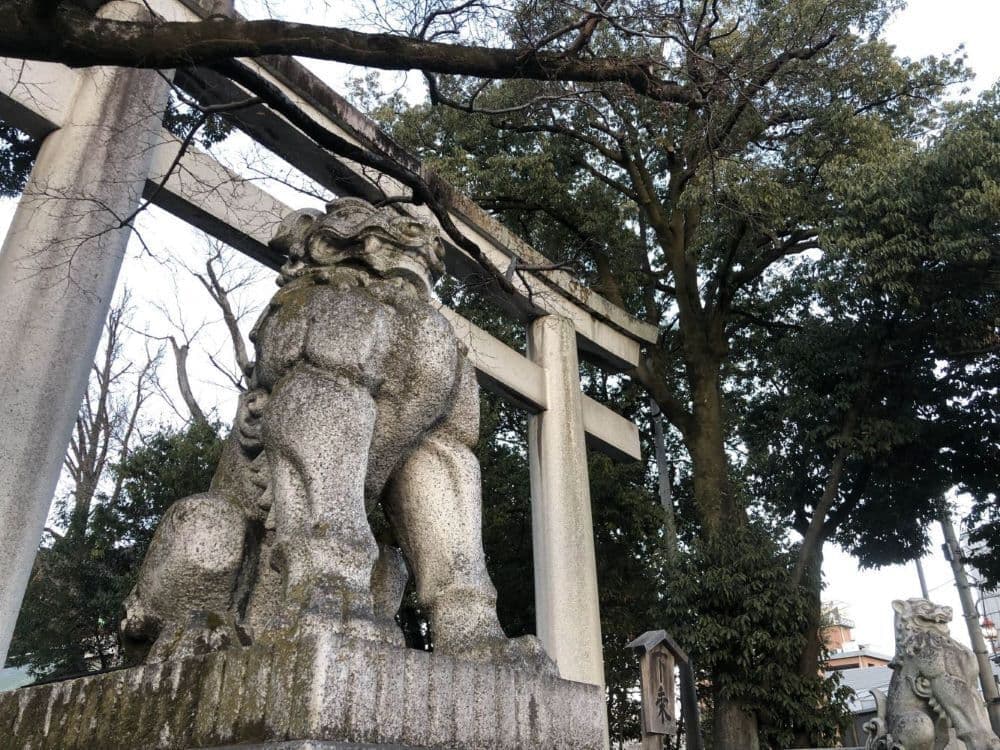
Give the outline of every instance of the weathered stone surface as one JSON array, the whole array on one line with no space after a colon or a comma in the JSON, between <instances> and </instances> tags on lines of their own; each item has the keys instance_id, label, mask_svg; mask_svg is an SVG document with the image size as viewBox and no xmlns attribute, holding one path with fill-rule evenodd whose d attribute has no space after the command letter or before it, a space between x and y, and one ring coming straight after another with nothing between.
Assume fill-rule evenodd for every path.
<instances>
[{"instance_id":1,"label":"weathered stone surface","mask_svg":"<svg viewBox=\"0 0 1000 750\"><path fill-rule=\"evenodd\" d=\"M233 746L305 750L363 748L453 748L457 750L598 750L604 747L604 695L600 687L562 680L544 672L531 672L449 656L396 648L388 644L354 640L331 634L292 643L234 648L200 656L0 694L0 750L182 750Z\"/></svg>"},{"instance_id":2,"label":"weathered stone surface","mask_svg":"<svg viewBox=\"0 0 1000 750\"><path fill-rule=\"evenodd\" d=\"M984 702L977 688L978 664L973 652L950 637L948 625L952 618L951 607L937 605L925 599L894 600L896 649L891 665L893 672L887 698L878 691L872 691L876 698L878 716L866 725L868 750L938 750L1000 750L1000 738L992 731Z\"/></svg>"},{"instance_id":3,"label":"weathered stone surface","mask_svg":"<svg viewBox=\"0 0 1000 750\"><path fill-rule=\"evenodd\" d=\"M230 746L210 750L371 750L376 747L380 750L411 750L411 748L401 745L378 745L319 741L306 740L300 741L256 743L248 745Z\"/></svg>"},{"instance_id":4,"label":"weathered stone surface","mask_svg":"<svg viewBox=\"0 0 1000 750\"><path fill-rule=\"evenodd\" d=\"M528 345L530 359L543 366L548 400L547 410L529 419L528 440L531 448L532 525L537 632L547 653L555 661L562 677L603 685L604 668L592 515L575 329L570 321L552 315L536 319L529 328Z\"/></svg>"}]
</instances>

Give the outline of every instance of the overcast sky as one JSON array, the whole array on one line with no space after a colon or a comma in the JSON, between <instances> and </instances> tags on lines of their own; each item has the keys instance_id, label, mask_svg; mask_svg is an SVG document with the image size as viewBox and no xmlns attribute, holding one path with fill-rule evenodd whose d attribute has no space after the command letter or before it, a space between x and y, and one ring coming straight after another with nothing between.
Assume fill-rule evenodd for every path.
<instances>
[{"instance_id":1,"label":"overcast sky","mask_svg":"<svg viewBox=\"0 0 1000 750\"><path fill-rule=\"evenodd\" d=\"M887 30L888 41L896 45L899 54L912 57L950 53L963 44L971 67L978 73L973 87L977 90L989 87L1000 78L1000 49L997 36L1000 31L1000 2L996 0L910 0L906 9L895 17Z\"/></svg>"},{"instance_id":2,"label":"overcast sky","mask_svg":"<svg viewBox=\"0 0 1000 750\"><path fill-rule=\"evenodd\" d=\"M992 85L1000 75L1000 49L995 38L1000 28L1000 2L993 0L912 0L908 8L899 14L888 29L888 37L902 55L915 57L952 52L964 44L970 66L979 74L972 88L977 91ZM888 654L893 647L891 599L920 595L914 565L894 566L877 571L859 571L853 559L835 548L827 547L825 567L828 585L824 598L844 602L856 623L856 639ZM134 291L138 310L133 324L159 334L167 333L169 327L155 305L176 309L175 296L164 269L162 259L176 253L191 265L197 265L199 239L190 233L179 221L152 209L141 221L146 241L157 250L156 258L140 253L135 243L123 270L122 281ZM201 353L192 367L196 385L209 407L218 406L220 419L229 421L234 401L231 390L225 387L223 379L214 372ZM940 555L940 532L935 529L935 545L924 562L932 599L959 609L949 567ZM193 328L205 320L216 319L215 311L205 303L204 293L189 280L183 282L177 294L188 325ZM215 353L227 352L223 329L214 323L204 330L199 340ZM249 296L263 301L274 289L267 272ZM5 231L13 209L12 201L1 201L0 206L0 231ZM283 199L300 207L317 201L281 189ZM968 640L959 617L952 626L955 636ZM157 418L168 422L174 418L165 406ZM163 381L168 381L172 361L167 359Z\"/></svg>"}]
</instances>

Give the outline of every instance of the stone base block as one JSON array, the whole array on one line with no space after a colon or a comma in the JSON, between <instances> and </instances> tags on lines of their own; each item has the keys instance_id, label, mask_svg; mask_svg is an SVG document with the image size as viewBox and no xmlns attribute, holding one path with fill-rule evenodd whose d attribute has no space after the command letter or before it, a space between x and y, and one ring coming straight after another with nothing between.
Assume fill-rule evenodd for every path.
<instances>
[{"instance_id":1,"label":"stone base block","mask_svg":"<svg viewBox=\"0 0 1000 750\"><path fill-rule=\"evenodd\" d=\"M279 646L261 645L0 693L0 749L5 750L153 750L184 750L232 746L292 750L323 750L449 748L460 750L603 750L605 701L602 688L511 668L329 635Z\"/></svg>"}]
</instances>

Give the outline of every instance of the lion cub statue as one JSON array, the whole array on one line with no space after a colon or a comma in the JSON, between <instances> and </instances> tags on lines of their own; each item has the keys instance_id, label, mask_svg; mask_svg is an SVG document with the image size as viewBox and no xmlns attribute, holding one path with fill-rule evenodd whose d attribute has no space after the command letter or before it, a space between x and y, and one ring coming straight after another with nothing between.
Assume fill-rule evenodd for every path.
<instances>
[{"instance_id":1,"label":"lion cub statue","mask_svg":"<svg viewBox=\"0 0 1000 750\"><path fill-rule=\"evenodd\" d=\"M977 688L978 666L973 652L950 637L948 624L952 619L952 608L937 605L925 599L894 600L896 651L890 666L893 670L887 697L879 691L873 691L879 715L865 726L868 735L867 750L1000 750L1000 738L992 731L984 702Z\"/></svg>"}]
</instances>

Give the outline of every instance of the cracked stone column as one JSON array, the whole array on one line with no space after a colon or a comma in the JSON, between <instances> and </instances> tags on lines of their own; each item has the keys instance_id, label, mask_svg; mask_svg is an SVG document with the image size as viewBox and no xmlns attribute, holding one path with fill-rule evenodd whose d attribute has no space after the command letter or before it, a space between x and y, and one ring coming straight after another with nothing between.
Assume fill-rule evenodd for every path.
<instances>
[{"instance_id":1,"label":"cracked stone column","mask_svg":"<svg viewBox=\"0 0 1000 750\"><path fill-rule=\"evenodd\" d=\"M529 357L544 369L548 409L529 419L529 442L534 570L537 634L551 657L555 660L562 678L604 686L602 645L591 506L576 337L572 321L554 314L536 319L529 328L528 343Z\"/></svg>"},{"instance_id":2,"label":"cracked stone column","mask_svg":"<svg viewBox=\"0 0 1000 750\"><path fill-rule=\"evenodd\" d=\"M138 207L149 169L166 99L167 85L154 71L94 67L82 73L62 127L46 137L0 252L0 666L3 665L75 419L84 394L131 230L119 224ZM101 9L100 16L135 19L145 10L130 2L112 2Z\"/></svg>"}]
</instances>

